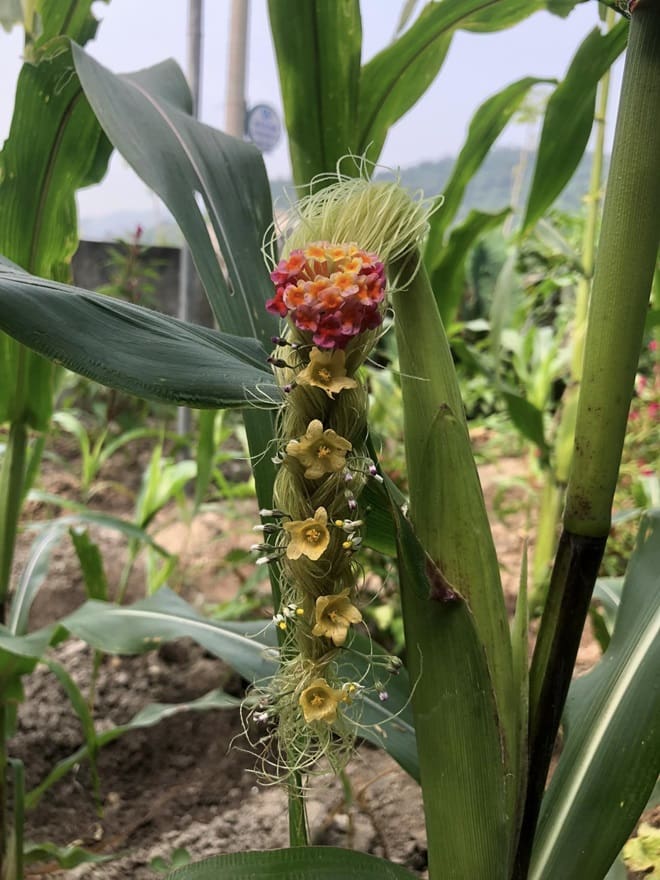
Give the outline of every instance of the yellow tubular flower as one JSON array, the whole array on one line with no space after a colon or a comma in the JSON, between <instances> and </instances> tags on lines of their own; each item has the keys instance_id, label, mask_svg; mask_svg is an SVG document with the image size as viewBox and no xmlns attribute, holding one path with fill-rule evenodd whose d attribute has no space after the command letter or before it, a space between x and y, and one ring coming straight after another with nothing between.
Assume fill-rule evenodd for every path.
<instances>
[{"instance_id":1,"label":"yellow tubular flower","mask_svg":"<svg viewBox=\"0 0 660 880\"><path fill-rule=\"evenodd\" d=\"M341 690L332 688L324 678L320 677L313 680L308 687L304 689L299 698L299 704L303 712L305 722L309 724L316 721L320 721L331 724L336 720L338 705L346 699L345 693Z\"/></svg>"},{"instance_id":2,"label":"yellow tubular flower","mask_svg":"<svg viewBox=\"0 0 660 880\"><path fill-rule=\"evenodd\" d=\"M352 449L352 444L331 429L323 430L323 426L320 420L316 419L309 423L306 433L300 440L291 440L286 447L286 453L290 456L297 458L306 469L304 475L306 479L318 479L326 474L339 472L344 468L346 460L346 453Z\"/></svg>"},{"instance_id":3,"label":"yellow tubular flower","mask_svg":"<svg viewBox=\"0 0 660 880\"><path fill-rule=\"evenodd\" d=\"M355 379L347 377L345 367L345 354L344 350L324 351L312 347L309 365L296 375L296 384L301 385L308 385L322 388L329 397L333 398L335 394L344 389L355 388L359 385Z\"/></svg>"},{"instance_id":4,"label":"yellow tubular flower","mask_svg":"<svg viewBox=\"0 0 660 880\"><path fill-rule=\"evenodd\" d=\"M315 512L314 517L301 521L288 522L282 525L291 538L285 552L288 559L297 559L303 555L312 560L318 560L328 546L330 539L330 535L327 526L327 510L323 507L319 507Z\"/></svg>"},{"instance_id":5,"label":"yellow tubular flower","mask_svg":"<svg viewBox=\"0 0 660 880\"><path fill-rule=\"evenodd\" d=\"M358 623L363 620L361 613L348 599L349 590L346 589L335 595L319 596L316 601L315 612L316 621L311 633L316 636L323 636L331 639L336 646L341 646L345 643L349 627L354 623Z\"/></svg>"}]
</instances>

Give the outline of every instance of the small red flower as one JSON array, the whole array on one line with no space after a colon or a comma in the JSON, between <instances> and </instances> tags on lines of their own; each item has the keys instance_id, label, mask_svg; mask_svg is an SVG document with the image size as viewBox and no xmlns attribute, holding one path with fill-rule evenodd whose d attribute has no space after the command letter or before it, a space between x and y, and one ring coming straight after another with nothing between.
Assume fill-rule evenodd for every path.
<instances>
[{"instance_id":1,"label":"small red flower","mask_svg":"<svg viewBox=\"0 0 660 880\"><path fill-rule=\"evenodd\" d=\"M304 332L311 333L313 342L318 348L327 350L344 349L355 336L378 327L382 321L381 305L385 296L385 267L375 254L364 251L351 244L334 244L319 242L293 251L287 260L281 260L270 276L276 286L276 295L266 303L267 311L282 317L289 316L295 327Z\"/></svg>"}]
</instances>

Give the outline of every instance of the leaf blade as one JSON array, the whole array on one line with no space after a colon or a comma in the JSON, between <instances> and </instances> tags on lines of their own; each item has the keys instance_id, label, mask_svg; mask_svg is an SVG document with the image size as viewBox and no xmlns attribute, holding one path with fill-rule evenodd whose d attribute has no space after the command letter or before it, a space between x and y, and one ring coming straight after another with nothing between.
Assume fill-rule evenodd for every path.
<instances>
[{"instance_id":1,"label":"leaf blade","mask_svg":"<svg viewBox=\"0 0 660 880\"><path fill-rule=\"evenodd\" d=\"M63 364L74 371L114 388L149 399L202 408L242 406L262 394L277 401L280 393L265 365L266 354L256 341L199 327L130 303L40 279L0 265L0 328L40 354Z\"/></svg>"},{"instance_id":2,"label":"leaf blade","mask_svg":"<svg viewBox=\"0 0 660 880\"><path fill-rule=\"evenodd\" d=\"M402 867L373 856L358 852L330 847L310 846L260 852L242 852L213 857L204 861L179 868L168 874L168 880L336 880L340 877L344 880L412 880L414 875Z\"/></svg>"},{"instance_id":3,"label":"leaf blade","mask_svg":"<svg viewBox=\"0 0 660 880\"><path fill-rule=\"evenodd\" d=\"M567 729L565 748L543 802L530 873L532 880L562 876L562 871L569 871L586 880L595 880L605 874L629 835L654 786L660 751L660 706L657 671L660 659L660 593L657 589L657 572L660 565L660 511L652 511L643 520L636 550L630 562L614 633L608 649L600 663L589 673L573 682L566 707ZM599 846L594 848L579 845L593 833L598 834Z\"/></svg>"}]
</instances>

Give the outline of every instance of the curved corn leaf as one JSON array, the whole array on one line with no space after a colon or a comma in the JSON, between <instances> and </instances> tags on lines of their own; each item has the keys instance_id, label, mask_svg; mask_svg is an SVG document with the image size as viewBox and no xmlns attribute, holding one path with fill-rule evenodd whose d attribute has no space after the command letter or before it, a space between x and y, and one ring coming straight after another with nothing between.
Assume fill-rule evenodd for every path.
<instances>
[{"instance_id":1,"label":"curved corn leaf","mask_svg":"<svg viewBox=\"0 0 660 880\"><path fill-rule=\"evenodd\" d=\"M442 249L440 258L436 263L431 275L431 281L441 318L445 327L449 327L455 317L465 292L466 276L465 265L468 254L475 244L485 233L498 227L510 213L510 209L506 208L500 212L493 214L472 210L461 224L454 227L446 244Z\"/></svg>"},{"instance_id":2,"label":"curved corn leaf","mask_svg":"<svg viewBox=\"0 0 660 880\"><path fill-rule=\"evenodd\" d=\"M510 770L504 764L501 733L492 684L483 647L479 640L472 615L466 603L455 592L451 598L443 598L442 576L429 560L405 517L397 515L397 536L402 596L407 643L414 646L410 652L409 663L416 685L412 699L419 752L420 772L429 840L429 858L431 871L448 880L472 877L507 878L512 828L504 819L507 812L506 776ZM517 760L517 756L509 756L510 765Z\"/></svg>"},{"instance_id":3,"label":"curved corn leaf","mask_svg":"<svg viewBox=\"0 0 660 880\"><path fill-rule=\"evenodd\" d=\"M261 252L262 239L272 220L270 190L261 154L254 146L228 136L190 117L190 96L182 72L172 61L129 75L115 75L74 45L72 57L85 94L110 140L145 183L160 196L175 217L185 237L219 326L225 331L267 342L277 330L277 321L263 308L272 288ZM225 279L210 235L214 234L227 275ZM200 195L204 212L197 202Z\"/></svg>"},{"instance_id":4,"label":"curved corn leaf","mask_svg":"<svg viewBox=\"0 0 660 880\"><path fill-rule=\"evenodd\" d=\"M279 398L280 393L266 364L266 355L258 342L201 327L119 300L33 277L6 267L0 267L0 328L40 354L100 383L148 399L202 408L240 407L255 401L274 404Z\"/></svg>"},{"instance_id":5,"label":"curved corn leaf","mask_svg":"<svg viewBox=\"0 0 660 880\"><path fill-rule=\"evenodd\" d=\"M593 670L572 683L566 707L566 741L559 763L544 798L530 871L530 880L550 880L559 877L599 880L604 876L631 832L655 785L660 758L660 593L657 582L660 568L660 511L652 511L642 521L637 546L629 564L613 636L606 654Z\"/></svg>"},{"instance_id":6,"label":"curved corn leaf","mask_svg":"<svg viewBox=\"0 0 660 880\"><path fill-rule=\"evenodd\" d=\"M0 251L32 273L64 281L70 277L70 260L78 241L76 209L74 197L76 190L99 180L105 172L111 148L85 98L75 77L71 77L72 61L68 42L59 36L65 32L82 42L93 36L98 23L90 12L92 0L42 4L40 37L33 42L28 39L25 52L30 61L23 65L18 79L14 111L9 135L0 154ZM51 415L53 394L53 365L31 352L19 352L17 343L0 333L0 421L19 420L38 430L46 430Z\"/></svg>"},{"instance_id":7,"label":"curved corn leaf","mask_svg":"<svg viewBox=\"0 0 660 880\"><path fill-rule=\"evenodd\" d=\"M332 847L310 846L260 852L247 852L222 855L176 869L167 875L167 880L340 880L413 880L414 875L402 867L371 855Z\"/></svg>"},{"instance_id":8,"label":"curved corn leaf","mask_svg":"<svg viewBox=\"0 0 660 880\"><path fill-rule=\"evenodd\" d=\"M622 19L605 35L595 28L582 43L572 61L565 78L556 88L547 105L534 172L521 234L527 232L544 214L572 177L587 145L593 122L598 82L626 47L628 23Z\"/></svg>"},{"instance_id":9,"label":"curved corn leaf","mask_svg":"<svg viewBox=\"0 0 660 880\"><path fill-rule=\"evenodd\" d=\"M248 680L257 680L271 676L276 668L277 660L260 640L251 636L265 629L263 624L249 625L212 621L201 616L187 603L167 588L163 587L147 599L128 606L121 606L90 600L61 621L62 626L97 649L111 653L142 653L169 639L189 637L229 664Z\"/></svg>"},{"instance_id":10,"label":"curved corn leaf","mask_svg":"<svg viewBox=\"0 0 660 880\"><path fill-rule=\"evenodd\" d=\"M358 113L358 153L366 155L371 161L377 161L390 127L414 105L432 83L441 67L449 48L458 17L448 12L448 4L429 3L407 31L363 66L361 74ZM478 6L484 0L458 0L453 6Z\"/></svg>"},{"instance_id":11,"label":"curved corn leaf","mask_svg":"<svg viewBox=\"0 0 660 880\"><path fill-rule=\"evenodd\" d=\"M316 175L333 171L340 157L355 151L356 126L360 75L360 59L362 39L359 0L335 0L331 3L301 3L297 0L269 0L268 6L271 31L276 52L294 180L298 186L306 184Z\"/></svg>"},{"instance_id":12,"label":"curved corn leaf","mask_svg":"<svg viewBox=\"0 0 660 880\"><path fill-rule=\"evenodd\" d=\"M240 700L219 690L214 690L195 700L183 703L169 704L153 703L144 707L127 723L95 733L92 744L88 743L57 763L40 784L26 794L25 801L26 809L34 809L46 791L77 765L88 758L90 754L90 748L95 751L119 738L125 733L136 729L154 726L164 719L183 712L192 711L204 711L221 708L235 708L240 705Z\"/></svg>"},{"instance_id":13,"label":"curved corn leaf","mask_svg":"<svg viewBox=\"0 0 660 880\"><path fill-rule=\"evenodd\" d=\"M430 273L444 260L444 243L446 231L455 219L467 185L482 164L493 144L519 107L533 86L554 81L532 77L526 77L509 85L488 99L476 110L469 127L467 138L453 167L450 178L444 188L444 196L441 205L431 218L430 227L425 253L425 261Z\"/></svg>"},{"instance_id":14,"label":"curved corn leaf","mask_svg":"<svg viewBox=\"0 0 660 880\"><path fill-rule=\"evenodd\" d=\"M27 632L29 614L35 597L48 572L52 550L70 529L91 524L112 529L139 543L144 543L165 557L170 557L169 553L146 532L134 524L109 515L88 510L82 505L71 502L65 502L57 496L35 491L30 493L30 498L49 503L68 506L79 513L60 517L53 521L41 524L11 600L8 621L8 629L13 635L22 636Z\"/></svg>"},{"instance_id":15,"label":"curved corn leaf","mask_svg":"<svg viewBox=\"0 0 660 880\"><path fill-rule=\"evenodd\" d=\"M530 14L543 5L542 0L518 0L514 3L493 4L491 0L444 0L444 2L427 3L416 20L398 39L379 53L363 67L360 85L360 101L358 117L359 133L359 152L365 152L372 161L377 160L390 127L414 105L434 80L444 61L456 29L494 31L504 28Z\"/></svg>"}]
</instances>

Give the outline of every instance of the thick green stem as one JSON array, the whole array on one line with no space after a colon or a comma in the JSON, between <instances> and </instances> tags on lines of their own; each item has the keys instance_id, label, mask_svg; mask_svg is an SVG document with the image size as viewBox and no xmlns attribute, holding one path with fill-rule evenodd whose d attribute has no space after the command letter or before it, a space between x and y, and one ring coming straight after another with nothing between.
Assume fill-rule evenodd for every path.
<instances>
[{"instance_id":1,"label":"thick green stem","mask_svg":"<svg viewBox=\"0 0 660 880\"><path fill-rule=\"evenodd\" d=\"M617 480L622 447L660 237L660 179L658 160L660 153L660 129L657 112L660 105L660 5L656 2L638 5L632 17L623 84L589 313L581 392L579 401L573 465L569 483L564 524L570 532L592 536L608 534L610 524L611 504Z\"/></svg>"},{"instance_id":2,"label":"thick green stem","mask_svg":"<svg viewBox=\"0 0 660 880\"><path fill-rule=\"evenodd\" d=\"M591 281L593 275L597 236L597 229L602 199L602 180L605 145L606 119L610 80L609 69L600 81L594 119L595 136L588 199L588 204L582 241L582 260L583 274L577 285L576 305L573 324L574 332L571 372L573 380L579 381L581 377L584 352L584 342ZM617 15L612 9L607 9L606 22L608 29L612 29Z\"/></svg>"},{"instance_id":3,"label":"thick green stem","mask_svg":"<svg viewBox=\"0 0 660 880\"><path fill-rule=\"evenodd\" d=\"M610 526L612 501L616 485L629 408L660 237L660 177L658 166L660 139L657 112L660 105L660 4L639 2L633 14L594 281L590 301L582 383L578 407L573 464L569 480L562 535L532 665L530 688L530 782L515 877L523 879L526 875L545 779L593 588Z\"/></svg>"},{"instance_id":4,"label":"thick green stem","mask_svg":"<svg viewBox=\"0 0 660 880\"><path fill-rule=\"evenodd\" d=\"M548 585L549 568L556 548L558 527L564 500L565 487L572 454L576 416L573 395L577 396L579 383L581 379L589 296L594 268L598 224L603 192L602 179L605 147L606 118L610 80L609 69L600 81L595 109L594 124L595 135L584 231L582 239L582 261L583 273L577 283L575 311L573 319L573 348L571 362L571 374L572 384L565 394L567 402L561 412L555 451L558 460L553 475L548 475L541 506L535 551L533 576L534 592L532 608L542 609ZM606 23L608 30L614 26L616 15L612 9L606 11ZM567 453L564 457L558 446L563 446Z\"/></svg>"},{"instance_id":5,"label":"thick green stem","mask_svg":"<svg viewBox=\"0 0 660 880\"><path fill-rule=\"evenodd\" d=\"M300 787L301 779L299 774L295 774L293 785L289 787L288 796L289 840L290 847L308 846L308 829L305 805L305 797Z\"/></svg>"}]
</instances>

